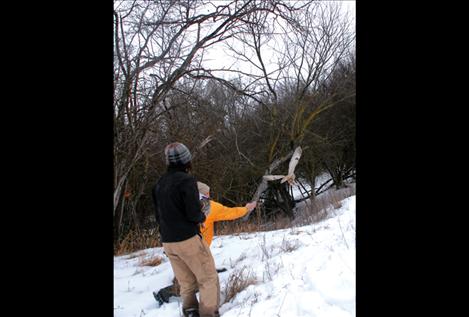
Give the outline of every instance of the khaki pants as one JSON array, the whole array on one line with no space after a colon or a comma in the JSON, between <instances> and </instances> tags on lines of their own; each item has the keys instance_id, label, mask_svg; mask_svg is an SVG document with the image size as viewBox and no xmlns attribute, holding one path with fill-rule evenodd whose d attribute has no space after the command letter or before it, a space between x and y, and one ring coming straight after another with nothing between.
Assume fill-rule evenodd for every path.
<instances>
[{"instance_id":1,"label":"khaki pants","mask_svg":"<svg viewBox=\"0 0 469 317\"><path fill-rule=\"evenodd\" d=\"M207 244L200 236L196 235L186 240L179 242L163 243L164 250L168 257L176 277L180 285L180 291L183 302L183 310L189 308L198 308L201 317L215 317L219 316L218 309L220 301L220 287L213 257ZM200 301L199 305L195 294L199 289Z\"/></svg>"}]
</instances>

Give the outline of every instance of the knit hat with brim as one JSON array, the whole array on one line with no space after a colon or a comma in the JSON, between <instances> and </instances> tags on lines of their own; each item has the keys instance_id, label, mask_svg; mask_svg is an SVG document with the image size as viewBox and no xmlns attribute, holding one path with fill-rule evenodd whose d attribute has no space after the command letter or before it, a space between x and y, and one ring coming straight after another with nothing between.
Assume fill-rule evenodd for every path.
<instances>
[{"instance_id":1,"label":"knit hat with brim","mask_svg":"<svg viewBox=\"0 0 469 317\"><path fill-rule=\"evenodd\" d=\"M166 162L167 166L183 166L190 162L192 158L191 154L189 150L185 145L181 143L176 142L170 144L166 146L165 150L165 154Z\"/></svg>"}]
</instances>

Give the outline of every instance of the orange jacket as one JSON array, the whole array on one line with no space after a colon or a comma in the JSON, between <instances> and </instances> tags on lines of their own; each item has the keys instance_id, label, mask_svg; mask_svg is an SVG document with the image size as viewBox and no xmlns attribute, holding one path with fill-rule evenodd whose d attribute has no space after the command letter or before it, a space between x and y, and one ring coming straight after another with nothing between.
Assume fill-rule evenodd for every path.
<instances>
[{"instance_id":1,"label":"orange jacket","mask_svg":"<svg viewBox=\"0 0 469 317\"><path fill-rule=\"evenodd\" d=\"M217 202L210 200L210 212L206 219L204 223L204 227L201 227L201 233L204 239L210 247L213 238L214 232L214 222L228 220L232 220L243 217L248 211L246 207L232 207L234 208L227 207Z\"/></svg>"}]
</instances>

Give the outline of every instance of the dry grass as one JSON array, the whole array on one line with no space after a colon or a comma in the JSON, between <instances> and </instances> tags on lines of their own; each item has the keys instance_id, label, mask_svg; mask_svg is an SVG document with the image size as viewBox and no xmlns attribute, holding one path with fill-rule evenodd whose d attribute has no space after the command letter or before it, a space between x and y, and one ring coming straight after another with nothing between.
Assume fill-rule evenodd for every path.
<instances>
[{"instance_id":1,"label":"dry grass","mask_svg":"<svg viewBox=\"0 0 469 317\"><path fill-rule=\"evenodd\" d=\"M224 300L222 304L226 303L230 301L239 293L245 289L249 286L257 283L257 279L255 277L251 272L247 271L247 267L245 266L238 270L237 270L230 274L224 292L225 296Z\"/></svg>"},{"instance_id":2,"label":"dry grass","mask_svg":"<svg viewBox=\"0 0 469 317\"><path fill-rule=\"evenodd\" d=\"M306 232L295 227L292 227L290 232L288 233L291 235L298 235L303 233Z\"/></svg>"},{"instance_id":3,"label":"dry grass","mask_svg":"<svg viewBox=\"0 0 469 317\"><path fill-rule=\"evenodd\" d=\"M234 235L242 233L249 233L256 232L260 231L260 225L252 220L244 222L241 220L232 221L220 222L215 223L216 228L216 235Z\"/></svg>"},{"instance_id":4,"label":"dry grass","mask_svg":"<svg viewBox=\"0 0 469 317\"><path fill-rule=\"evenodd\" d=\"M123 255L135 252L139 250L150 248L159 247L161 246L161 244L153 231L142 230L140 231L131 231L120 241L114 245L114 255L117 256Z\"/></svg>"},{"instance_id":5,"label":"dry grass","mask_svg":"<svg viewBox=\"0 0 469 317\"><path fill-rule=\"evenodd\" d=\"M264 223L255 217L252 218L247 221L242 221L242 220L219 222L215 223L215 234L219 236L222 235L237 235L243 233L251 233L283 229L291 227L291 219L283 215L279 215L270 221L266 223Z\"/></svg>"},{"instance_id":6,"label":"dry grass","mask_svg":"<svg viewBox=\"0 0 469 317\"><path fill-rule=\"evenodd\" d=\"M301 245L300 241L297 239L290 241L284 236L281 244L280 249L285 252L291 252L297 250Z\"/></svg>"},{"instance_id":7,"label":"dry grass","mask_svg":"<svg viewBox=\"0 0 469 317\"><path fill-rule=\"evenodd\" d=\"M331 211L331 208L338 209L342 207L341 201L344 199L353 195L356 193L354 184L349 184L347 188L345 188L338 190L330 190L317 197L312 201L308 200L304 208L298 213L296 218L293 223L294 226L300 225L304 225L318 222L328 217Z\"/></svg>"},{"instance_id":8,"label":"dry grass","mask_svg":"<svg viewBox=\"0 0 469 317\"><path fill-rule=\"evenodd\" d=\"M290 228L292 225L292 219L284 215L279 215L267 223L262 225L261 224L262 231L270 231L283 229Z\"/></svg>"},{"instance_id":9,"label":"dry grass","mask_svg":"<svg viewBox=\"0 0 469 317\"><path fill-rule=\"evenodd\" d=\"M215 235L238 235L242 233L251 233L276 230L290 228L318 222L328 217L332 208L337 209L342 207L341 202L342 200L355 194L355 184L348 184L348 187L340 190L330 190L317 197L312 201L308 200L305 206L296 213L296 217L293 221L289 218L282 215L278 216L267 223L263 223L258 217L253 217L248 221L244 221L240 219L233 221L224 221L215 223ZM158 247L162 246L155 233L148 231L132 231L114 246L114 254L117 256L132 253L142 249ZM262 206L257 207L262 209Z\"/></svg>"},{"instance_id":10,"label":"dry grass","mask_svg":"<svg viewBox=\"0 0 469 317\"><path fill-rule=\"evenodd\" d=\"M329 213L331 207L335 209L342 207L341 202L342 200L355 194L355 184L348 184L349 187L338 190L330 190L320 195L313 200L307 200L305 207L296 212L295 220L293 220L286 216L281 214L267 222L260 221L259 217L254 217L247 221L240 220L220 222L215 223L215 233L217 236L224 235L237 235L243 233L251 233L284 229L318 222L328 217ZM257 207L262 209L262 206Z\"/></svg>"},{"instance_id":11,"label":"dry grass","mask_svg":"<svg viewBox=\"0 0 469 317\"><path fill-rule=\"evenodd\" d=\"M264 283L268 281L273 281L274 277L279 271L282 266L281 263L277 262L274 262L274 263L268 260L267 260L263 263L265 263L265 269L263 275L263 277Z\"/></svg>"},{"instance_id":12,"label":"dry grass","mask_svg":"<svg viewBox=\"0 0 469 317\"><path fill-rule=\"evenodd\" d=\"M242 261L246 259L247 257L246 253L243 252L238 258L233 261L232 261L230 257L230 266L232 269L236 267L236 265L240 263Z\"/></svg>"},{"instance_id":13,"label":"dry grass","mask_svg":"<svg viewBox=\"0 0 469 317\"><path fill-rule=\"evenodd\" d=\"M262 241L261 241L259 246L262 252L262 260L263 262L265 258L267 260L271 258L273 253L273 247L272 245L269 249L267 246L265 235L262 236Z\"/></svg>"},{"instance_id":14,"label":"dry grass","mask_svg":"<svg viewBox=\"0 0 469 317\"><path fill-rule=\"evenodd\" d=\"M140 258L139 261L138 265L141 266L157 266L161 264L163 260L163 258L159 256L156 256L146 259L143 257Z\"/></svg>"},{"instance_id":15,"label":"dry grass","mask_svg":"<svg viewBox=\"0 0 469 317\"><path fill-rule=\"evenodd\" d=\"M146 252L137 252L139 253L135 253L130 255L125 259L132 259L138 257L144 257L146 254Z\"/></svg>"}]
</instances>

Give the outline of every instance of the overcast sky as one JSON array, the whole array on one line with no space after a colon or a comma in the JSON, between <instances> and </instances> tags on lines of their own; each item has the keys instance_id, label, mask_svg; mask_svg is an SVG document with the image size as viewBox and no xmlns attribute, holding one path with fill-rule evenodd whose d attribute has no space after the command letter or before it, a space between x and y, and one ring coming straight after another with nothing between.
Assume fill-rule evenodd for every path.
<instances>
[{"instance_id":1,"label":"overcast sky","mask_svg":"<svg viewBox=\"0 0 469 317\"><path fill-rule=\"evenodd\" d=\"M228 69L237 69L249 73L254 73L258 71L257 69L248 63L242 62L237 61L227 54L226 49L224 42L223 44L218 44L209 50L204 53L204 65L212 69ZM355 8L356 1L320 1L323 2L334 2L340 4L344 14L346 13L351 21L350 28L351 30L355 31L355 19L356 15ZM269 64L269 50L268 46L264 46L262 52L265 64ZM226 77L220 73L216 74L219 76ZM280 46L281 44L275 44Z\"/></svg>"}]
</instances>

